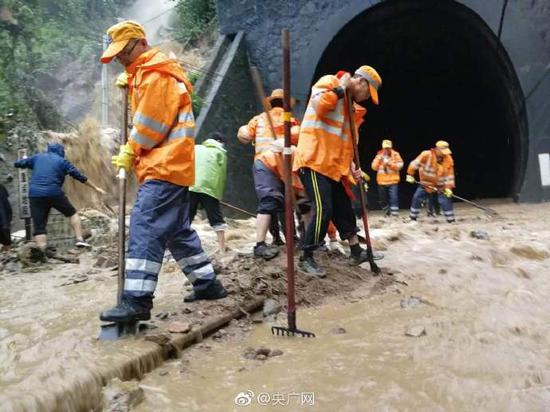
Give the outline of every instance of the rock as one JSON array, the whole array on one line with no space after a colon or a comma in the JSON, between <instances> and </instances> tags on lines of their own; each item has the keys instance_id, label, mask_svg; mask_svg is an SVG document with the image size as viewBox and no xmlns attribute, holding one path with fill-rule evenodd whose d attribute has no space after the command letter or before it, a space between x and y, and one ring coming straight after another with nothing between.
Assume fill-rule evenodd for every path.
<instances>
[{"instance_id":1,"label":"rock","mask_svg":"<svg viewBox=\"0 0 550 412\"><path fill-rule=\"evenodd\" d=\"M418 337L426 335L426 331L424 326L419 325L415 325L415 326L408 327L404 334L407 336L414 337Z\"/></svg>"},{"instance_id":2,"label":"rock","mask_svg":"<svg viewBox=\"0 0 550 412\"><path fill-rule=\"evenodd\" d=\"M193 310L191 308L187 307L186 307L182 310L182 314L189 314L193 313Z\"/></svg>"},{"instance_id":3,"label":"rock","mask_svg":"<svg viewBox=\"0 0 550 412\"><path fill-rule=\"evenodd\" d=\"M170 336L166 334L156 334L154 335L146 335L145 338L146 341L150 341L155 343L161 346L166 345L170 340Z\"/></svg>"},{"instance_id":4,"label":"rock","mask_svg":"<svg viewBox=\"0 0 550 412\"><path fill-rule=\"evenodd\" d=\"M263 361L267 359L267 356L262 354L258 355L256 355L255 359L258 360L259 360Z\"/></svg>"},{"instance_id":5,"label":"rock","mask_svg":"<svg viewBox=\"0 0 550 412\"><path fill-rule=\"evenodd\" d=\"M159 376L165 376L169 374L169 371L167 370L162 370L159 372Z\"/></svg>"},{"instance_id":6,"label":"rock","mask_svg":"<svg viewBox=\"0 0 550 412\"><path fill-rule=\"evenodd\" d=\"M256 354L256 352L254 348L252 347L247 347L244 352L243 355L246 359L250 359L251 360L255 358Z\"/></svg>"},{"instance_id":7,"label":"rock","mask_svg":"<svg viewBox=\"0 0 550 412\"><path fill-rule=\"evenodd\" d=\"M281 306L278 302L273 299L266 299L264 303L263 310L263 316L265 317L279 313L281 310Z\"/></svg>"},{"instance_id":8,"label":"rock","mask_svg":"<svg viewBox=\"0 0 550 412\"><path fill-rule=\"evenodd\" d=\"M133 408L140 404L145 398L143 389L139 385L137 381L130 381L122 382L119 378L114 378L107 387L103 388L103 410L107 412L128 412Z\"/></svg>"},{"instance_id":9,"label":"rock","mask_svg":"<svg viewBox=\"0 0 550 412\"><path fill-rule=\"evenodd\" d=\"M171 315L167 312L162 311L155 315L155 317L161 320L164 320L168 318Z\"/></svg>"},{"instance_id":10,"label":"rock","mask_svg":"<svg viewBox=\"0 0 550 412\"><path fill-rule=\"evenodd\" d=\"M46 262L47 259L45 253L40 249L33 243L27 243L20 246L16 251L18 259L22 266L23 267L33 267L38 266Z\"/></svg>"},{"instance_id":11,"label":"rock","mask_svg":"<svg viewBox=\"0 0 550 412\"><path fill-rule=\"evenodd\" d=\"M252 323L256 324L260 324L263 323L263 319L258 318L254 318L252 321Z\"/></svg>"},{"instance_id":12,"label":"rock","mask_svg":"<svg viewBox=\"0 0 550 412\"><path fill-rule=\"evenodd\" d=\"M186 333L190 331L191 330L191 326L188 322L178 321L172 321L168 326L167 330L171 333Z\"/></svg>"},{"instance_id":13,"label":"rock","mask_svg":"<svg viewBox=\"0 0 550 412\"><path fill-rule=\"evenodd\" d=\"M10 261L5 264L3 270L8 273L15 273L20 272L22 268L21 267L20 263L16 261Z\"/></svg>"},{"instance_id":14,"label":"rock","mask_svg":"<svg viewBox=\"0 0 550 412\"><path fill-rule=\"evenodd\" d=\"M265 357L269 356L269 355L271 351L270 349L262 346L255 350L257 356L262 355L267 356Z\"/></svg>"},{"instance_id":15,"label":"rock","mask_svg":"<svg viewBox=\"0 0 550 412\"><path fill-rule=\"evenodd\" d=\"M269 357L283 356L283 351L279 349L275 349L270 352Z\"/></svg>"},{"instance_id":16,"label":"rock","mask_svg":"<svg viewBox=\"0 0 550 412\"><path fill-rule=\"evenodd\" d=\"M490 258L493 266L496 267L503 267L507 265L509 263L510 259L508 255L500 250L495 249L491 249L493 250L490 250Z\"/></svg>"},{"instance_id":17,"label":"rock","mask_svg":"<svg viewBox=\"0 0 550 412\"><path fill-rule=\"evenodd\" d=\"M99 256L98 256L95 263L94 262L94 267L104 268L108 268L113 267L118 265L118 259L113 256L101 255Z\"/></svg>"},{"instance_id":18,"label":"rock","mask_svg":"<svg viewBox=\"0 0 550 412\"><path fill-rule=\"evenodd\" d=\"M488 240L490 239L489 235L486 231L480 230L474 230L470 232L470 236L473 238L483 240Z\"/></svg>"},{"instance_id":19,"label":"rock","mask_svg":"<svg viewBox=\"0 0 550 412\"><path fill-rule=\"evenodd\" d=\"M227 332L223 329L220 329L213 334L212 338L215 339L221 339L227 336Z\"/></svg>"},{"instance_id":20,"label":"rock","mask_svg":"<svg viewBox=\"0 0 550 412\"><path fill-rule=\"evenodd\" d=\"M438 273L441 274L446 274L448 273L446 269L443 268L439 270Z\"/></svg>"},{"instance_id":21,"label":"rock","mask_svg":"<svg viewBox=\"0 0 550 412\"><path fill-rule=\"evenodd\" d=\"M347 333L346 329L342 327L338 327L331 329L330 333L334 335L345 334Z\"/></svg>"},{"instance_id":22,"label":"rock","mask_svg":"<svg viewBox=\"0 0 550 412\"><path fill-rule=\"evenodd\" d=\"M516 255L532 260L542 260L546 259L550 257L550 253L541 246L543 245L533 245L517 245L510 248L510 251Z\"/></svg>"},{"instance_id":23,"label":"rock","mask_svg":"<svg viewBox=\"0 0 550 412\"><path fill-rule=\"evenodd\" d=\"M413 309L421 305L423 302L422 298L414 296L413 296L408 297L408 298L401 300L400 304L401 308L406 309Z\"/></svg>"}]
</instances>

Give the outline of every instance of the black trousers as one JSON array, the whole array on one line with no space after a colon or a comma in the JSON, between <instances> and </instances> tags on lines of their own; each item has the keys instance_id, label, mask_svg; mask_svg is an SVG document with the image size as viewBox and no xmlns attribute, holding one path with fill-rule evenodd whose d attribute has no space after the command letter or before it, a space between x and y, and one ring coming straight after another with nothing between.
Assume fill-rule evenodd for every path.
<instances>
[{"instance_id":1,"label":"black trousers","mask_svg":"<svg viewBox=\"0 0 550 412\"><path fill-rule=\"evenodd\" d=\"M336 227L342 240L347 240L358 232L356 220L351 200L348 196L342 183L333 180L308 168L302 168L300 171L300 177L310 200L312 204L312 218L310 223L307 227L304 242L302 247L304 251L313 251L321 245L326 235L329 222L332 221Z\"/></svg>"},{"instance_id":2,"label":"black trousers","mask_svg":"<svg viewBox=\"0 0 550 412\"><path fill-rule=\"evenodd\" d=\"M215 231L224 230L226 226L224 218L221 210L221 206L219 200L206 194L189 191L190 201L190 222L192 222L197 212L199 205L202 205L205 211L210 225Z\"/></svg>"}]
</instances>

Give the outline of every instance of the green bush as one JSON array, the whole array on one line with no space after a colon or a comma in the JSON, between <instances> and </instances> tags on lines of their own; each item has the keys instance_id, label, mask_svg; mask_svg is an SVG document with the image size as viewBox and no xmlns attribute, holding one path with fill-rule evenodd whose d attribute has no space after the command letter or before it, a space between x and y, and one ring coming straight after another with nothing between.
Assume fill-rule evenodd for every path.
<instances>
[{"instance_id":1,"label":"green bush","mask_svg":"<svg viewBox=\"0 0 550 412\"><path fill-rule=\"evenodd\" d=\"M216 0L173 0L176 4L176 10L178 19L175 30L177 38L182 42L188 42L193 45L199 38L210 30L216 22Z\"/></svg>"}]
</instances>

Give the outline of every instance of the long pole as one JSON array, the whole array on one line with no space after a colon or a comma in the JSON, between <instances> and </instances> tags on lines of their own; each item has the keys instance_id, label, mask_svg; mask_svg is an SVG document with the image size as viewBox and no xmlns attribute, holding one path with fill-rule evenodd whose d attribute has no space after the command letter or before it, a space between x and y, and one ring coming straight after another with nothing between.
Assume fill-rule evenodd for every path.
<instances>
[{"instance_id":1,"label":"long pole","mask_svg":"<svg viewBox=\"0 0 550 412\"><path fill-rule=\"evenodd\" d=\"M289 30L285 28L282 32L283 66L283 86L284 96L283 100L284 118L284 148L283 152L284 166L285 200L285 213L286 231L285 235L286 243L287 267L288 325L289 329L296 329L295 279L294 256L294 233L292 175L292 160L291 137L291 111L290 56L290 49Z\"/></svg>"},{"instance_id":2,"label":"long pole","mask_svg":"<svg viewBox=\"0 0 550 412\"><path fill-rule=\"evenodd\" d=\"M118 228L118 278L117 301L120 304L124 287L125 265L125 243L126 235L125 231L126 201L126 172L124 168L120 168L118 173L119 183L119 205ZM123 126L122 134L123 140L122 144L126 144L128 140L128 89L127 87L123 89Z\"/></svg>"},{"instance_id":3,"label":"long pole","mask_svg":"<svg viewBox=\"0 0 550 412\"><path fill-rule=\"evenodd\" d=\"M103 63L101 73L101 89L102 93L101 96L101 124L102 128L106 128L108 124L108 98L107 93L108 95L107 84L107 65ZM106 50L108 41L108 38L106 34L104 34L102 40L103 50Z\"/></svg>"},{"instance_id":4,"label":"long pole","mask_svg":"<svg viewBox=\"0 0 550 412\"><path fill-rule=\"evenodd\" d=\"M365 238L367 246L367 255L371 270L374 274L379 274L380 270L374 261L372 246L369 231L366 200L362 176L358 180L359 187L360 201L362 212L362 217L365 233ZM354 161L357 168L361 167L358 145L357 129L355 123L354 113L351 93L347 90L345 94L346 104L349 119L349 123L352 139L352 144L354 152Z\"/></svg>"}]
</instances>

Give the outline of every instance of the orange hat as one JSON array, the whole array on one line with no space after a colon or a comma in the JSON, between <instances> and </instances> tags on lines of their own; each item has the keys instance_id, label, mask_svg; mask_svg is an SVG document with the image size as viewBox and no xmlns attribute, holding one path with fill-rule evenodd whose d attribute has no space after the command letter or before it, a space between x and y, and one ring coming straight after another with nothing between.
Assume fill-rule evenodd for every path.
<instances>
[{"instance_id":1,"label":"orange hat","mask_svg":"<svg viewBox=\"0 0 550 412\"><path fill-rule=\"evenodd\" d=\"M390 140L383 140L382 143L382 148L384 149L388 148L391 149L392 147L392 141Z\"/></svg>"},{"instance_id":2,"label":"orange hat","mask_svg":"<svg viewBox=\"0 0 550 412\"><path fill-rule=\"evenodd\" d=\"M443 155L449 155L452 153L449 147L449 146L448 142L440 140L441 141L436 142L436 148L440 150Z\"/></svg>"},{"instance_id":3,"label":"orange hat","mask_svg":"<svg viewBox=\"0 0 550 412\"><path fill-rule=\"evenodd\" d=\"M116 24L112 26L107 30L110 40L110 44L101 57L100 61L103 63L110 63L113 58L124 49L130 40L135 39L145 39L146 37L144 29L140 24L134 21L128 20Z\"/></svg>"},{"instance_id":4,"label":"orange hat","mask_svg":"<svg viewBox=\"0 0 550 412\"><path fill-rule=\"evenodd\" d=\"M284 96L284 92L283 89L274 89L269 97L268 97L265 99L269 102L271 102L272 100L279 99L283 100ZM291 106L294 106L296 102L296 99L292 97L291 98Z\"/></svg>"},{"instance_id":5,"label":"orange hat","mask_svg":"<svg viewBox=\"0 0 550 412\"><path fill-rule=\"evenodd\" d=\"M378 90L382 84L382 80L380 76L375 69L370 66L364 65L359 68L355 71L355 75L357 75L363 78L368 82L370 94L374 104L378 105L379 103Z\"/></svg>"}]
</instances>

